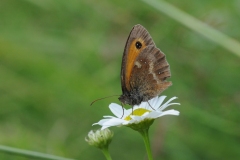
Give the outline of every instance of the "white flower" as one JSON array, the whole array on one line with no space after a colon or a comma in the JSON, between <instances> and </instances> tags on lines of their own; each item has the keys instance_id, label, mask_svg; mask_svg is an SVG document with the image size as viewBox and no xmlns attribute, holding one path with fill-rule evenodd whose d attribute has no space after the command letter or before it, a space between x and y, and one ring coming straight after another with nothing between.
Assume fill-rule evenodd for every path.
<instances>
[{"instance_id":1,"label":"white flower","mask_svg":"<svg viewBox=\"0 0 240 160\"><path fill-rule=\"evenodd\" d=\"M167 115L179 115L179 111L173 110L173 109L165 111L163 111L165 108L171 105L180 105L180 103L169 103L178 97L174 97L167 101L166 103L162 104L163 100L167 97L165 96L159 96L161 97L156 96L156 97L152 99L147 102L143 102L139 105L134 105L133 108L127 109L124 108L120 105L113 103L110 104L109 107L112 112L116 117L112 116L102 116L105 118L94 124L92 125L100 125L103 127L100 129L104 129L113 126L120 126L124 125L129 126L127 125L137 124L147 120L153 120L162 116Z\"/></svg>"},{"instance_id":2,"label":"white flower","mask_svg":"<svg viewBox=\"0 0 240 160\"><path fill-rule=\"evenodd\" d=\"M101 149L103 148L107 148L108 146L111 142L113 136L113 132L111 131L107 128L103 130L92 131L92 129L88 134L88 135L85 139L89 144L90 145L94 146Z\"/></svg>"}]
</instances>

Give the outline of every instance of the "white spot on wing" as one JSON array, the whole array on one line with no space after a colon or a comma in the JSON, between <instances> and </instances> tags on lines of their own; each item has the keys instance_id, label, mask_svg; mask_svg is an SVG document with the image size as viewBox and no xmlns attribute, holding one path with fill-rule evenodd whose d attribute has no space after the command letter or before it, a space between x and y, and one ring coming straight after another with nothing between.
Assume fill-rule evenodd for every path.
<instances>
[{"instance_id":1,"label":"white spot on wing","mask_svg":"<svg viewBox=\"0 0 240 160\"><path fill-rule=\"evenodd\" d=\"M142 65L139 63L141 62L135 61L135 65L139 68L141 68Z\"/></svg>"},{"instance_id":2,"label":"white spot on wing","mask_svg":"<svg viewBox=\"0 0 240 160\"><path fill-rule=\"evenodd\" d=\"M154 67L153 62L150 62L149 65L149 71L153 76L153 77L158 83L158 77L156 75L153 71Z\"/></svg>"}]
</instances>

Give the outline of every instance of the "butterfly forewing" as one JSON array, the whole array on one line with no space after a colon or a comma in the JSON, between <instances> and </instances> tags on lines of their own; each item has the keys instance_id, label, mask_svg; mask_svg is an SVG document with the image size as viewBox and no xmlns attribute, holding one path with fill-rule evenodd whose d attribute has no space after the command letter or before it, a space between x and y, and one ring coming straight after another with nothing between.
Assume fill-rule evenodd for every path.
<instances>
[{"instance_id":1,"label":"butterfly forewing","mask_svg":"<svg viewBox=\"0 0 240 160\"><path fill-rule=\"evenodd\" d=\"M122 60L121 80L122 86L122 91L130 90L130 85L129 80L130 82L130 77L134 63L139 54L146 46L152 45L156 46L155 45L150 35L146 29L143 26L139 25L135 25L131 31L125 46L124 52Z\"/></svg>"}]
</instances>

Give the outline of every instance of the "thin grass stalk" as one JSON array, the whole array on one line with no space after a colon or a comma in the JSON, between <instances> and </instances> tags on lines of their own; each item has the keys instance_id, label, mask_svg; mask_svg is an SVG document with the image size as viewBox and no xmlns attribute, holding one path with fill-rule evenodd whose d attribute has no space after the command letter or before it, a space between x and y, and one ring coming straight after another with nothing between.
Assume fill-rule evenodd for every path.
<instances>
[{"instance_id":1,"label":"thin grass stalk","mask_svg":"<svg viewBox=\"0 0 240 160\"><path fill-rule=\"evenodd\" d=\"M162 0L142 0L142 1L156 9L164 13L170 17L177 21L196 32L204 36L213 42L228 50L236 55L240 57L240 43L234 39L213 28L197 19L190 15L184 12L170 4L169 3Z\"/></svg>"},{"instance_id":2,"label":"thin grass stalk","mask_svg":"<svg viewBox=\"0 0 240 160\"><path fill-rule=\"evenodd\" d=\"M73 159L72 159L56 156L48 154L32 151L20 149L6 146L2 145L0 145L0 152L4 152L6 153L13 154L24 157L35 158L39 159L52 160L75 160Z\"/></svg>"}]
</instances>

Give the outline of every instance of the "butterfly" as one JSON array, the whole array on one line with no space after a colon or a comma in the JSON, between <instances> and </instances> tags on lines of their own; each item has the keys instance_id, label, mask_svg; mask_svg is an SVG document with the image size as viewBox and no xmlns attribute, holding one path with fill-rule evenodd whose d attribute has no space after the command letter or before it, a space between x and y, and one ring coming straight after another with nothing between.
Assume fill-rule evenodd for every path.
<instances>
[{"instance_id":1,"label":"butterfly","mask_svg":"<svg viewBox=\"0 0 240 160\"><path fill-rule=\"evenodd\" d=\"M146 29L142 25L138 24L133 27L129 35L125 46L123 55L122 60L121 73L121 77L122 95L118 99L124 104L128 104L132 106L134 105L138 105L142 102L145 102L162 93L167 88L173 84L165 80L171 76L170 67L169 63L167 62L165 54L158 48L156 46L150 35Z\"/></svg>"}]
</instances>

